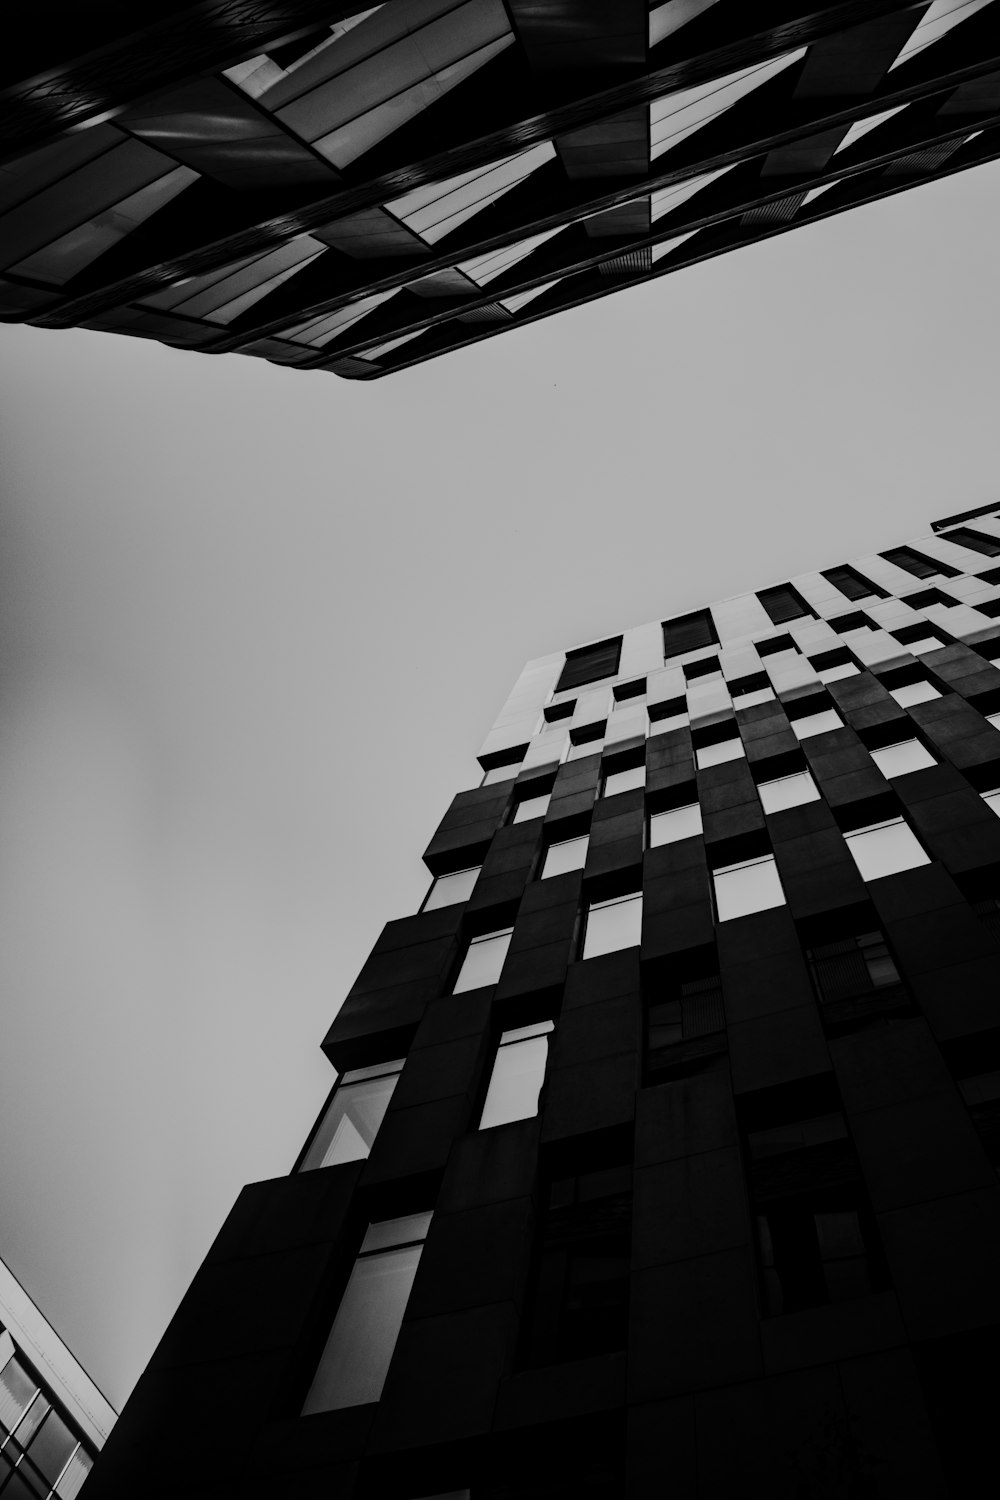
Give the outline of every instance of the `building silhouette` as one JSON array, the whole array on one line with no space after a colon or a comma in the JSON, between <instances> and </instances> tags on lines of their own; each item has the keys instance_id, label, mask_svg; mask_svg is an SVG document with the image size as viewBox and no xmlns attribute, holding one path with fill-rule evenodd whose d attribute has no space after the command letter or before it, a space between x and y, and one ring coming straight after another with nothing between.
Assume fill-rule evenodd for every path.
<instances>
[{"instance_id":1,"label":"building silhouette","mask_svg":"<svg viewBox=\"0 0 1000 1500\"><path fill-rule=\"evenodd\" d=\"M482 784L455 797L424 854L433 882L419 911L388 923L322 1044L340 1077L291 1175L245 1188L140 1382L95 1470L88 1499L334 1495L340 1500L546 1500L557 1497L961 1497L977 1492L992 1455L1000 1286L1000 506L939 521L927 537L528 663L481 750Z\"/></svg>"},{"instance_id":2,"label":"building silhouette","mask_svg":"<svg viewBox=\"0 0 1000 1500\"><path fill-rule=\"evenodd\" d=\"M1000 153L1000 3L996 0L664 0L391 0L370 7L338 0L150 0L138 7L100 0L54 19L46 6L25 9L6 52L0 107L0 318L51 327L77 326L159 340L177 348L246 355L367 380L793 228L993 159Z\"/></svg>"},{"instance_id":3,"label":"building silhouette","mask_svg":"<svg viewBox=\"0 0 1000 1500\"><path fill-rule=\"evenodd\" d=\"M74 1500L83 1487L117 1415L4 1262L0 1260L0 1492L9 1500Z\"/></svg>"}]
</instances>

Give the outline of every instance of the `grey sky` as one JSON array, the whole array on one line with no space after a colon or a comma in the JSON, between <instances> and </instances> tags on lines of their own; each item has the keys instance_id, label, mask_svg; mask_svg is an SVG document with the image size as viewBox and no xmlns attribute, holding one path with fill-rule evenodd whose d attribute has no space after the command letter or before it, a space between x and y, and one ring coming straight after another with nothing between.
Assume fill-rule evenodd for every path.
<instances>
[{"instance_id":1,"label":"grey sky","mask_svg":"<svg viewBox=\"0 0 1000 1500\"><path fill-rule=\"evenodd\" d=\"M384 921L415 909L427 883L419 855L454 791L475 781L474 756L524 659L907 538L937 517L997 498L996 344L1000 166L993 165L804 229L369 386L80 331L0 330L5 511L0 759L0 973L6 1013L0 1250L113 1401L123 1402L243 1182L287 1172L333 1078L318 1042Z\"/></svg>"}]
</instances>

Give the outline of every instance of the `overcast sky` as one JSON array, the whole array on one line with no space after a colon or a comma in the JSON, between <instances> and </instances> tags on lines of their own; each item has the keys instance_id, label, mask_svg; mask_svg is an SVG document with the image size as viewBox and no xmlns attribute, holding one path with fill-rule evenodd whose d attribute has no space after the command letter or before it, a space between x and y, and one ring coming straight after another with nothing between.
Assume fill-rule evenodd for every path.
<instances>
[{"instance_id":1,"label":"overcast sky","mask_svg":"<svg viewBox=\"0 0 1000 1500\"><path fill-rule=\"evenodd\" d=\"M113 1402L123 1403L242 1184L288 1171L333 1079L318 1043L384 922L415 910L428 881L419 856L454 792L476 781L475 755L524 660L909 538L939 516L997 500L998 166L989 166L795 232L370 385L84 331L0 328L4 508L0 733L0 971L5 1023L0 1179L0 1250Z\"/></svg>"}]
</instances>

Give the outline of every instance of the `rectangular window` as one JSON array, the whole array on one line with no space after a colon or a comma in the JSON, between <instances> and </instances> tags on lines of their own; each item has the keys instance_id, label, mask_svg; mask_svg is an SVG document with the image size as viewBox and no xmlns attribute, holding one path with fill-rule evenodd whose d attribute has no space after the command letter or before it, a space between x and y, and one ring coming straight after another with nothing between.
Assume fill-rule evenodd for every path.
<instances>
[{"instance_id":1,"label":"rectangular window","mask_svg":"<svg viewBox=\"0 0 1000 1500\"><path fill-rule=\"evenodd\" d=\"M604 778L603 795L609 797L630 790L645 787L645 765L640 765L618 771L612 771Z\"/></svg>"},{"instance_id":2,"label":"rectangular window","mask_svg":"<svg viewBox=\"0 0 1000 1500\"><path fill-rule=\"evenodd\" d=\"M999 713L985 715L987 721L993 727L1000 730L1000 713Z\"/></svg>"},{"instance_id":3,"label":"rectangular window","mask_svg":"<svg viewBox=\"0 0 1000 1500\"><path fill-rule=\"evenodd\" d=\"M945 643L942 638L933 633L929 628L919 634L912 634L908 631L892 633L911 655L917 656L941 649Z\"/></svg>"},{"instance_id":4,"label":"rectangular window","mask_svg":"<svg viewBox=\"0 0 1000 1500\"><path fill-rule=\"evenodd\" d=\"M880 555L886 560L915 577L923 579L940 575L945 576L956 576L958 570L945 564L934 561L912 548L904 546L887 551Z\"/></svg>"},{"instance_id":5,"label":"rectangular window","mask_svg":"<svg viewBox=\"0 0 1000 1500\"><path fill-rule=\"evenodd\" d=\"M385 1063L346 1071L341 1076L306 1152L300 1170L304 1171L367 1158L385 1115L405 1059L396 1059Z\"/></svg>"},{"instance_id":6,"label":"rectangular window","mask_svg":"<svg viewBox=\"0 0 1000 1500\"><path fill-rule=\"evenodd\" d=\"M718 638L710 611L706 609L662 623L664 659L718 644Z\"/></svg>"},{"instance_id":7,"label":"rectangular window","mask_svg":"<svg viewBox=\"0 0 1000 1500\"><path fill-rule=\"evenodd\" d=\"M810 714L791 721L791 727L796 737L800 740L825 732L843 727L843 722L838 713L832 709L827 709L819 712Z\"/></svg>"},{"instance_id":8,"label":"rectangular window","mask_svg":"<svg viewBox=\"0 0 1000 1500\"><path fill-rule=\"evenodd\" d=\"M652 814L649 821L649 846L653 848L701 835L703 829L700 805L696 801L686 805L659 813Z\"/></svg>"},{"instance_id":9,"label":"rectangular window","mask_svg":"<svg viewBox=\"0 0 1000 1500\"><path fill-rule=\"evenodd\" d=\"M303 1415L371 1403L380 1398L432 1216L428 1212L370 1224L340 1304L303 1409Z\"/></svg>"},{"instance_id":10,"label":"rectangular window","mask_svg":"<svg viewBox=\"0 0 1000 1500\"><path fill-rule=\"evenodd\" d=\"M576 698L558 703L551 704L543 710L543 716L547 724L552 724L573 716L576 708Z\"/></svg>"},{"instance_id":11,"label":"rectangular window","mask_svg":"<svg viewBox=\"0 0 1000 1500\"><path fill-rule=\"evenodd\" d=\"M650 705L648 712L652 732L656 733L688 726L689 722L686 698L682 696L675 699Z\"/></svg>"},{"instance_id":12,"label":"rectangular window","mask_svg":"<svg viewBox=\"0 0 1000 1500\"><path fill-rule=\"evenodd\" d=\"M916 738L909 738L884 747L872 749L870 754L878 767L887 780L936 765L935 759Z\"/></svg>"},{"instance_id":13,"label":"rectangular window","mask_svg":"<svg viewBox=\"0 0 1000 1500\"><path fill-rule=\"evenodd\" d=\"M859 668L852 662L844 662L819 670L818 674L819 680L825 683L831 683L859 673Z\"/></svg>"},{"instance_id":14,"label":"rectangular window","mask_svg":"<svg viewBox=\"0 0 1000 1500\"><path fill-rule=\"evenodd\" d=\"M554 1023L551 1020L505 1031L501 1036L479 1127L483 1129L533 1117L537 1114L539 1097L545 1076L548 1053L548 1034L554 1030Z\"/></svg>"},{"instance_id":15,"label":"rectangular window","mask_svg":"<svg viewBox=\"0 0 1000 1500\"><path fill-rule=\"evenodd\" d=\"M717 911L720 922L786 904L773 853L717 869L713 875Z\"/></svg>"},{"instance_id":16,"label":"rectangular window","mask_svg":"<svg viewBox=\"0 0 1000 1500\"><path fill-rule=\"evenodd\" d=\"M522 765L518 762L495 767L486 772L483 779L482 785L491 785L511 780L519 774Z\"/></svg>"},{"instance_id":17,"label":"rectangular window","mask_svg":"<svg viewBox=\"0 0 1000 1500\"><path fill-rule=\"evenodd\" d=\"M481 935L471 940L454 986L453 994L498 983L513 931L512 927Z\"/></svg>"},{"instance_id":18,"label":"rectangular window","mask_svg":"<svg viewBox=\"0 0 1000 1500\"><path fill-rule=\"evenodd\" d=\"M723 763L743 757L745 753L742 741L737 735L711 744L699 746L696 750L696 764L698 769L702 770L714 765Z\"/></svg>"},{"instance_id":19,"label":"rectangular window","mask_svg":"<svg viewBox=\"0 0 1000 1500\"><path fill-rule=\"evenodd\" d=\"M995 790L986 791L981 794L984 802L994 814L1000 817L1000 789Z\"/></svg>"},{"instance_id":20,"label":"rectangular window","mask_svg":"<svg viewBox=\"0 0 1000 1500\"><path fill-rule=\"evenodd\" d=\"M931 700L941 696L939 690L927 680L921 680L905 684L889 689L890 694L900 706L907 707L923 702Z\"/></svg>"},{"instance_id":21,"label":"rectangular window","mask_svg":"<svg viewBox=\"0 0 1000 1500\"><path fill-rule=\"evenodd\" d=\"M989 557L1000 556L1000 541L993 537L973 529L964 526L941 534L943 539Z\"/></svg>"},{"instance_id":22,"label":"rectangular window","mask_svg":"<svg viewBox=\"0 0 1000 1500\"><path fill-rule=\"evenodd\" d=\"M535 1272L526 1307L523 1353L526 1365L541 1366L593 1356L624 1348L627 1342L632 1203L631 1167L611 1165L550 1179L543 1192Z\"/></svg>"},{"instance_id":23,"label":"rectangular window","mask_svg":"<svg viewBox=\"0 0 1000 1500\"><path fill-rule=\"evenodd\" d=\"M612 689L614 699L616 704L624 703L638 699L645 696L647 689L647 682L645 677L625 683L618 684Z\"/></svg>"},{"instance_id":24,"label":"rectangular window","mask_svg":"<svg viewBox=\"0 0 1000 1500\"><path fill-rule=\"evenodd\" d=\"M591 903L588 909L582 957L586 959L639 945L641 940L642 902L641 892L624 895Z\"/></svg>"},{"instance_id":25,"label":"rectangular window","mask_svg":"<svg viewBox=\"0 0 1000 1500\"><path fill-rule=\"evenodd\" d=\"M540 795L524 798L517 803L513 819L513 823L520 823L544 816L548 809L551 798L551 793L547 792Z\"/></svg>"},{"instance_id":26,"label":"rectangular window","mask_svg":"<svg viewBox=\"0 0 1000 1500\"><path fill-rule=\"evenodd\" d=\"M428 911L460 903L469 900L482 866L477 865L437 877L434 881L422 909Z\"/></svg>"},{"instance_id":27,"label":"rectangular window","mask_svg":"<svg viewBox=\"0 0 1000 1500\"><path fill-rule=\"evenodd\" d=\"M820 998L826 1002L836 1002L899 986L901 979L883 933L877 929L806 949L807 960Z\"/></svg>"},{"instance_id":28,"label":"rectangular window","mask_svg":"<svg viewBox=\"0 0 1000 1500\"><path fill-rule=\"evenodd\" d=\"M551 844L547 849L540 878L547 878L584 868L586 861L589 843L589 835L579 837Z\"/></svg>"},{"instance_id":29,"label":"rectangular window","mask_svg":"<svg viewBox=\"0 0 1000 1500\"><path fill-rule=\"evenodd\" d=\"M850 565L843 565L832 569L823 571L822 576L850 600L859 600L874 595L885 597L885 591L875 586L866 578Z\"/></svg>"},{"instance_id":30,"label":"rectangular window","mask_svg":"<svg viewBox=\"0 0 1000 1500\"><path fill-rule=\"evenodd\" d=\"M805 617L812 617L812 612L791 584L786 584L758 592L757 597L774 625Z\"/></svg>"},{"instance_id":31,"label":"rectangular window","mask_svg":"<svg viewBox=\"0 0 1000 1500\"><path fill-rule=\"evenodd\" d=\"M902 817L892 819L850 831L845 835L849 850L863 879L869 881L931 862L928 856Z\"/></svg>"},{"instance_id":32,"label":"rectangular window","mask_svg":"<svg viewBox=\"0 0 1000 1500\"><path fill-rule=\"evenodd\" d=\"M819 800L820 794L809 772L803 771L791 775L760 783L757 788L765 814L770 814L788 808Z\"/></svg>"},{"instance_id":33,"label":"rectangular window","mask_svg":"<svg viewBox=\"0 0 1000 1500\"><path fill-rule=\"evenodd\" d=\"M618 636L567 653L564 666L555 690L557 694L567 690L571 690L618 674L622 643L622 637Z\"/></svg>"},{"instance_id":34,"label":"rectangular window","mask_svg":"<svg viewBox=\"0 0 1000 1500\"><path fill-rule=\"evenodd\" d=\"M839 1112L789 1120L747 1133L752 1202L756 1223L764 1307L767 1316L785 1315L812 1307L864 1297L888 1284L887 1271L843 1117Z\"/></svg>"},{"instance_id":35,"label":"rectangular window","mask_svg":"<svg viewBox=\"0 0 1000 1500\"><path fill-rule=\"evenodd\" d=\"M774 700L775 694L771 687L753 688L743 692L737 692L734 685L732 700L734 708L746 708Z\"/></svg>"}]
</instances>

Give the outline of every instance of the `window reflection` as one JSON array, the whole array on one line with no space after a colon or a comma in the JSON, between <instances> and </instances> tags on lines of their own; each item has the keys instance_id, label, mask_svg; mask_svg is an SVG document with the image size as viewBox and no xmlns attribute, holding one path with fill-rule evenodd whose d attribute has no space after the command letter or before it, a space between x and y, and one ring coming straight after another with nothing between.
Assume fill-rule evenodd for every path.
<instances>
[{"instance_id":1,"label":"window reflection","mask_svg":"<svg viewBox=\"0 0 1000 1500\"><path fill-rule=\"evenodd\" d=\"M518 802L514 815L513 822L518 823L544 816L548 809L551 798L551 793L547 792L541 795L524 798Z\"/></svg>"},{"instance_id":2,"label":"window reflection","mask_svg":"<svg viewBox=\"0 0 1000 1500\"><path fill-rule=\"evenodd\" d=\"M548 848L540 878L547 878L583 868L586 862L590 836L585 835L580 837L555 843Z\"/></svg>"},{"instance_id":3,"label":"window reflection","mask_svg":"<svg viewBox=\"0 0 1000 1500\"><path fill-rule=\"evenodd\" d=\"M718 916L720 922L785 904L785 897L772 853L764 856L723 867L714 872L714 883Z\"/></svg>"},{"instance_id":4,"label":"window reflection","mask_svg":"<svg viewBox=\"0 0 1000 1500\"><path fill-rule=\"evenodd\" d=\"M397 1059L382 1064L346 1071L342 1076L305 1155L300 1170L304 1171L367 1158L386 1112L405 1060Z\"/></svg>"},{"instance_id":5,"label":"window reflection","mask_svg":"<svg viewBox=\"0 0 1000 1500\"><path fill-rule=\"evenodd\" d=\"M696 763L698 769L704 769L714 765L731 761L744 756L744 748L741 740L737 736L711 744L699 747L696 751Z\"/></svg>"},{"instance_id":6,"label":"window reflection","mask_svg":"<svg viewBox=\"0 0 1000 1500\"><path fill-rule=\"evenodd\" d=\"M898 817L852 831L846 834L847 844L863 879L867 881L931 862L928 856L902 817Z\"/></svg>"},{"instance_id":7,"label":"window reflection","mask_svg":"<svg viewBox=\"0 0 1000 1500\"><path fill-rule=\"evenodd\" d=\"M872 758L884 776L888 779L936 765L934 758L916 738L910 738L882 748L876 748L871 751Z\"/></svg>"},{"instance_id":8,"label":"window reflection","mask_svg":"<svg viewBox=\"0 0 1000 1500\"><path fill-rule=\"evenodd\" d=\"M483 986L495 984L499 979L513 931L512 927L472 938L452 993L458 993Z\"/></svg>"},{"instance_id":9,"label":"window reflection","mask_svg":"<svg viewBox=\"0 0 1000 1500\"><path fill-rule=\"evenodd\" d=\"M770 814L780 810L819 800L820 794L809 772L803 771L792 775L760 783L758 789L764 812Z\"/></svg>"},{"instance_id":10,"label":"window reflection","mask_svg":"<svg viewBox=\"0 0 1000 1500\"><path fill-rule=\"evenodd\" d=\"M640 892L591 903L588 911L583 952L584 959L639 945L641 938L642 900Z\"/></svg>"},{"instance_id":11,"label":"window reflection","mask_svg":"<svg viewBox=\"0 0 1000 1500\"><path fill-rule=\"evenodd\" d=\"M791 726L796 737L800 740L825 732L843 727L843 722L835 710L829 709L821 712L805 716L792 721Z\"/></svg>"},{"instance_id":12,"label":"window reflection","mask_svg":"<svg viewBox=\"0 0 1000 1500\"><path fill-rule=\"evenodd\" d=\"M548 1054L548 1034L554 1030L554 1023L550 1020L502 1032L479 1127L483 1129L533 1117L537 1114L539 1097L544 1080Z\"/></svg>"},{"instance_id":13,"label":"window reflection","mask_svg":"<svg viewBox=\"0 0 1000 1500\"><path fill-rule=\"evenodd\" d=\"M615 795L632 789L645 787L645 769L644 764L626 769L609 773L605 779L603 793L605 797Z\"/></svg>"},{"instance_id":14,"label":"window reflection","mask_svg":"<svg viewBox=\"0 0 1000 1500\"><path fill-rule=\"evenodd\" d=\"M890 694L900 706L906 707L934 699L940 696L938 689L925 679L890 689Z\"/></svg>"},{"instance_id":15,"label":"window reflection","mask_svg":"<svg viewBox=\"0 0 1000 1500\"><path fill-rule=\"evenodd\" d=\"M422 909L426 911L440 908L466 901L471 895L482 866L473 866L438 877L434 882Z\"/></svg>"},{"instance_id":16,"label":"window reflection","mask_svg":"<svg viewBox=\"0 0 1000 1500\"><path fill-rule=\"evenodd\" d=\"M700 806L696 801L684 806L651 815L649 822L649 844L652 848L700 835L702 831L702 818Z\"/></svg>"},{"instance_id":17,"label":"window reflection","mask_svg":"<svg viewBox=\"0 0 1000 1500\"><path fill-rule=\"evenodd\" d=\"M430 1212L370 1224L343 1295L303 1409L303 1415L375 1402L380 1398L431 1219Z\"/></svg>"}]
</instances>

